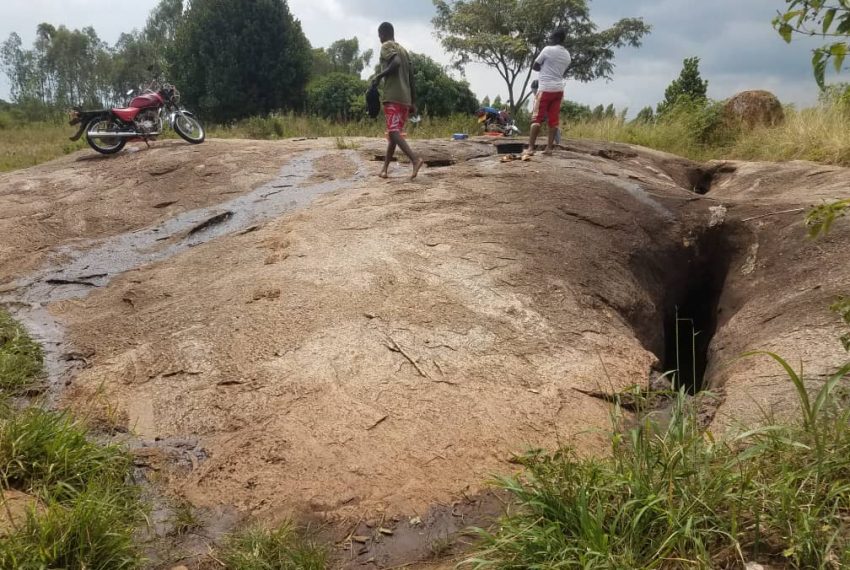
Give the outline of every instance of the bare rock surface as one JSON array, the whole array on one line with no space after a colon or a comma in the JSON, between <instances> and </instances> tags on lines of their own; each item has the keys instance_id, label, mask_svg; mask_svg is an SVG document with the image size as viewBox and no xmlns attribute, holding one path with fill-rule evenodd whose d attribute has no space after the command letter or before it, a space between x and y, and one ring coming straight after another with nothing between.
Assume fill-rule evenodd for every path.
<instances>
[{"instance_id":1,"label":"bare rock surface","mask_svg":"<svg viewBox=\"0 0 850 570\"><path fill-rule=\"evenodd\" d=\"M794 414L793 392L776 365L763 358L738 359L744 351L768 349L801 362L816 381L845 357L838 341L840 322L827 308L837 295L850 291L849 226L838 224L830 236L817 242L806 239L802 210L821 201L850 196L848 170L805 163L693 163L682 158L628 145L569 140L554 156L502 163L486 142L413 142L433 164L411 183L406 165L394 165L388 182L374 177L385 142L365 139L339 150L333 141L215 141L195 147L169 141L104 160L83 152L25 171L0 176L0 301L24 318L50 318L61 337L50 350L77 365L66 386L55 387L58 403L102 416L145 442L164 442L140 447L169 490L205 510L225 506L273 520L292 515L353 522L387 514L409 519L481 491L492 474L514 472L513 453L572 444L582 454L603 453L612 404L587 393L623 391L671 367L671 323L683 310L698 314L705 386L724 395L706 420L716 432L757 421L763 412ZM121 246L164 253L118 272L97 273L88 285L42 283L53 269L100 267L99 252ZM133 242L179 215L187 224L161 242ZM409 563L388 546L383 549L385 565ZM368 549L348 561L355 566L378 554ZM211 223L187 238L192 226Z\"/></svg>"}]
</instances>

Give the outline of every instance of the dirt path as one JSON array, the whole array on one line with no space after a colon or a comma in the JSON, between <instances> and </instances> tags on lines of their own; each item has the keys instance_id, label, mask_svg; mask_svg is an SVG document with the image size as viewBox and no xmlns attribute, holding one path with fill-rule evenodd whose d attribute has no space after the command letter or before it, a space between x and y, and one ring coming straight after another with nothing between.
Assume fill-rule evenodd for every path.
<instances>
[{"instance_id":1,"label":"dirt path","mask_svg":"<svg viewBox=\"0 0 850 570\"><path fill-rule=\"evenodd\" d=\"M849 236L839 232L828 245L802 246L800 216L747 219L806 202L808 194L769 192L790 179L767 179L768 166L698 165L660 153L618 145L572 142L554 157L502 164L491 147L475 143L420 143L434 166L412 183L398 165L387 182L369 176L384 144L361 139L358 150L337 150L330 141L277 142L215 141L195 148L170 142L103 161L80 153L38 168L0 177L0 198L9 205L0 219L0 299L53 343L54 375L67 371L60 402L99 419L103 426L133 431L170 491L215 514L223 509L274 519L294 514L350 526L358 521L389 520L399 528L420 516L425 525L412 547L359 548L347 554L352 565L377 557L387 566L426 556L429 543L457 508L483 509L463 498L480 492L491 474L515 472L512 456L522 450L572 445L581 453L600 453L611 405L576 390L613 392L648 381L651 371L666 368L670 316L695 296L693 282L708 281L706 326L718 331L709 348L707 382L735 392L758 367L731 373L717 364L757 342L770 345L787 332L741 319L770 296L799 302L782 308L804 333L779 344L790 350L816 338L817 353L835 361L841 351L826 340L838 330L822 302L848 284L846 264L836 263ZM807 256L812 265L829 264L832 277L793 293L777 275L784 255ZM841 170L816 175L818 198L841 195ZM737 400L719 411L722 417L745 414L748 406ZM747 265L758 242L759 259Z\"/></svg>"}]
</instances>

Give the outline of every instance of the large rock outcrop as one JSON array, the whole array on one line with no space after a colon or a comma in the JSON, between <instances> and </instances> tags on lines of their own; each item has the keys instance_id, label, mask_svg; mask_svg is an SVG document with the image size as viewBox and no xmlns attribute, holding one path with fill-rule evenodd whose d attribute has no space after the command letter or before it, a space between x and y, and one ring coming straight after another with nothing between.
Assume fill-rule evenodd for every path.
<instances>
[{"instance_id":1,"label":"large rock outcrop","mask_svg":"<svg viewBox=\"0 0 850 570\"><path fill-rule=\"evenodd\" d=\"M712 422L717 432L757 420L762 410L793 414L794 393L773 362L736 358L747 350L774 349L793 362L804 361L815 382L845 356L837 340L841 323L827 310L831 299L850 288L849 227L840 226L818 243L805 239L802 210L812 202L849 196L846 170L809 164L694 163L662 153L628 146L571 141L553 157L501 163L488 145L415 142L435 164L457 164L428 170L412 183L399 168L389 182L372 177L384 141L359 141L361 154L337 150L331 142L253 143L235 141L194 147L167 142L168 153L119 155L106 162L111 169L144 168L138 175L145 185L123 187L123 199L144 209L142 216L115 216L108 225L97 223L91 204L117 204L110 177L99 177L100 163L76 155L42 167L26 174L0 176L0 198L15 197L2 221L5 237L26 231L37 200L51 226L34 233L43 267L27 275L8 254L0 268L1 298L21 315L42 301L67 334L57 349L83 367L61 394L66 406L106 407L143 441L192 441L192 451L170 475L171 485L198 505L228 504L253 513L313 512L329 518L381 511L410 513L483 486L490 474L512 472L511 456L525 449L571 444L582 453L601 453L612 406L586 392L624 390L675 364L676 318L693 321L700 332L694 366L710 388L727 394ZM233 214L218 233L190 235L161 219L189 196ZM213 162L223 151L251 157L251 171L268 184L261 192L233 184L233 165ZM98 263L125 260L114 248L133 245L140 236L154 236L133 254L146 262L123 273L104 275ZM297 212L256 220L276 200L303 201L319 188L332 191ZM94 279L76 298L50 303L65 285L41 286L56 274L69 280ZM202 168L168 170L154 158L181 164L213 164L222 174L204 177ZM77 242L84 229L75 220L85 211L101 242ZM63 173L90 184L72 197L60 193ZM186 223L204 222L189 210ZM168 181L186 175L181 189Z\"/></svg>"},{"instance_id":2,"label":"large rock outcrop","mask_svg":"<svg viewBox=\"0 0 850 570\"><path fill-rule=\"evenodd\" d=\"M743 126L750 128L761 126L774 126L782 123L785 117L782 105L778 98L770 92L761 90L753 90L739 93L725 102L723 111L725 123L732 128Z\"/></svg>"}]
</instances>

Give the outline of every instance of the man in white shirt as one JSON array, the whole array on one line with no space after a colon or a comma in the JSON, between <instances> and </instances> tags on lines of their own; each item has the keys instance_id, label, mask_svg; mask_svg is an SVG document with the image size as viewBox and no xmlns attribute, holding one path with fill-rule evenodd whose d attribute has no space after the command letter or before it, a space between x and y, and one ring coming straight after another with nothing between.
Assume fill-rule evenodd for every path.
<instances>
[{"instance_id":1,"label":"man in white shirt","mask_svg":"<svg viewBox=\"0 0 850 570\"><path fill-rule=\"evenodd\" d=\"M566 38L566 31L559 28L550 35L550 44L543 49L533 65L533 69L539 72L539 104L533 117L528 150L526 154L533 155L535 151L536 140L540 133L541 127L544 120L548 119L548 143L544 154L552 154L555 138L559 128L561 106L565 84L566 73L572 61L570 53L563 45Z\"/></svg>"}]
</instances>

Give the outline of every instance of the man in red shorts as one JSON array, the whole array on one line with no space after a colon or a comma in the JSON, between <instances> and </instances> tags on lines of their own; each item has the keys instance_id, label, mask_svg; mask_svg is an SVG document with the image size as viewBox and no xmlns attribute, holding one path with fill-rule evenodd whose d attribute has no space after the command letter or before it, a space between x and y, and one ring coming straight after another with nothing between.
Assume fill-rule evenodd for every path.
<instances>
[{"instance_id":1,"label":"man in red shorts","mask_svg":"<svg viewBox=\"0 0 850 570\"><path fill-rule=\"evenodd\" d=\"M382 46L380 54L380 63L382 71L372 78L372 85L376 86L384 78L383 102L389 140L383 168L378 176L388 178L388 168L398 146L409 158L413 168L411 179L415 178L425 162L415 154L401 135L410 113L416 113L415 96L415 85L412 68L408 52L395 41L393 25L385 21L379 27L378 32Z\"/></svg>"},{"instance_id":2,"label":"man in red shorts","mask_svg":"<svg viewBox=\"0 0 850 570\"><path fill-rule=\"evenodd\" d=\"M535 115L532 119L532 124L527 155L531 155L535 153L536 140L540 133L542 124L548 117L548 143L544 154L552 154L556 134L558 130L560 119L560 111L564 90L567 71L572 61L570 53L563 45L566 38L566 31L560 28L551 33L549 45L543 49L533 65L533 69L539 72L539 103Z\"/></svg>"}]
</instances>

